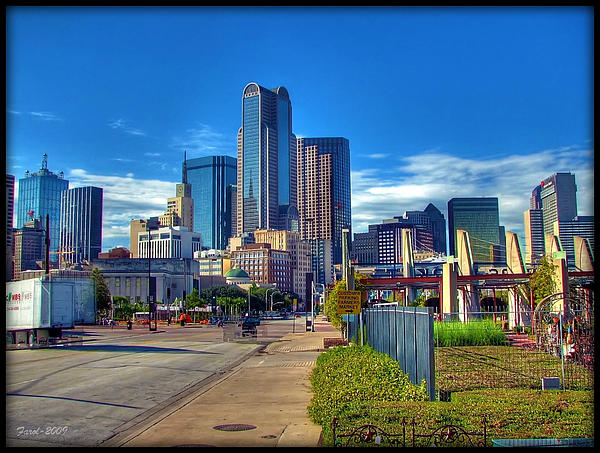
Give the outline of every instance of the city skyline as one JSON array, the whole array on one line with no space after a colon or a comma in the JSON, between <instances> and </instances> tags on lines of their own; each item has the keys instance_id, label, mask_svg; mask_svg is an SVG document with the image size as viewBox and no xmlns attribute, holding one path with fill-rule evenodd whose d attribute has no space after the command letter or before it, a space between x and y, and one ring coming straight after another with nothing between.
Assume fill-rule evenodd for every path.
<instances>
[{"instance_id":1,"label":"city skyline","mask_svg":"<svg viewBox=\"0 0 600 453\"><path fill-rule=\"evenodd\" d=\"M533 8L145 8L11 7L7 9L7 173L15 176L15 196L26 170L37 172L44 153L48 153L48 169L55 173L63 172L71 187L95 186L104 188L103 251L129 244L129 220L161 215L180 178L183 151L189 159L214 155L237 157L237 133L241 120L240 93L250 81L269 88L283 86L288 90L293 110L292 131L300 138L342 136L351 142L352 232L366 232L369 225L433 203L448 220L446 204L453 197L498 197L500 224L524 237L523 215L534 187L553 173L568 172L575 174L579 216L593 215L593 144L592 113L593 9L585 7ZM250 37L243 29L246 20L261 24ZM262 51L252 62L245 56L252 47ZM310 32L294 33L310 21ZM311 71L301 70L308 61Z\"/></svg>"}]
</instances>

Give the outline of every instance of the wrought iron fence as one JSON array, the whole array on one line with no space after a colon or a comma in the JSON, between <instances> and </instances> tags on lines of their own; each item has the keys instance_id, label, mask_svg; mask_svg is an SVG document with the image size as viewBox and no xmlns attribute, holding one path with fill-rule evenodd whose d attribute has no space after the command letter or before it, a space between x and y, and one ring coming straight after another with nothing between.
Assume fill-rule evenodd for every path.
<instances>
[{"instance_id":1,"label":"wrought iron fence","mask_svg":"<svg viewBox=\"0 0 600 453\"><path fill-rule=\"evenodd\" d=\"M481 432L469 431L460 426L452 424L441 425L430 431L425 431L417 425L413 417L409 422L403 417L400 423L401 433L390 433L381 427L373 424L365 424L354 427L344 432L339 432L338 417L332 420L331 427L334 447L363 446L428 447L485 447L487 443L487 429L485 416L482 420L482 428Z\"/></svg>"}]
</instances>

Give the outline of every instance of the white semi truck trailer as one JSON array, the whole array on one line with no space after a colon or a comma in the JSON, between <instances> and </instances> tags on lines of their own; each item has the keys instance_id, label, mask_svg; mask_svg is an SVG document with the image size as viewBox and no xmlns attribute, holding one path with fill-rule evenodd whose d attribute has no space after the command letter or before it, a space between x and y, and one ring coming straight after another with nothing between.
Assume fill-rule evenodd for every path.
<instances>
[{"instance_id":1,"label":"white semi truck trailer","mask_svg":"<svg viewBox=\"0 0 600 453\"><path fill-rule=\"evenodd\" d=\"M77 324L95 324L96 307L95 288L93 280L86 278L66 278L42 276L44 277L6 283L6 320L7 344L12 344L33 346L40 344L47 344L49 338L61 338L62 330L72 328Z\"/></svg>"}]
</instances>

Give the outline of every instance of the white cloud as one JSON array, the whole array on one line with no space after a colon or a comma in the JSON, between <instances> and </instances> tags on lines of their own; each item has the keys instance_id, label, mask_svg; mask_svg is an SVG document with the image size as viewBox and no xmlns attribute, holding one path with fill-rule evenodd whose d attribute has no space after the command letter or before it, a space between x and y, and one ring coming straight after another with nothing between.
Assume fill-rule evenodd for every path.
<instances>
[{"instance_id":1,"label":"white cloud","mask_svg":"<svg viewBox=\"0 0 600 453\"><path fill-rule=\"evenodd\" d=\"M70 181L69 187L94 186L103 188L103 250L115 247L116 242L129 244L129 223L131 219L138 219L161 215L165 212L168 198L175 196L175 182L145 179L134 179L133 174L129 173L124 177L120 176L91 174L83 169L73 169L64 177Z\"/></svg>"},{"instance_id":2,"label":"white cloud","mask_svg":"<svg viewBox=\"0 0 600 453\"><path fill-rule=\"evenodd\" d=\"M120 130L131 135L142 136L146 136L146 133L140 129L134 128L128 125L128 121L121 119L108 122L108 126L113 129Z\"/></svg>"},{"instance_id":3,"label":"white cloud","mask_svg":"<svg viewBox=\"0 0 600 453\"><path fill-rule=\"evenodd\" d=\"M40 112L33 111L29 112L29 114L34 117L45 121L62 121L61 119L54 114L50 112Z\"/></svg>"},{"instance_id":4,"label":"white cloud","mask_svg":"<svg viewBox=\"0 0 600 453\"><path fill-rule=\"evenodd\" d=\"M215 130L210 126L205 124L199 123L197 127L186 129L182 135L173 137L171 143L170 147L181 152L187 151L187 157L221 154L233 156L237 155L237 130L235 134L229 133L226 135Z\"/></svg>"},{"instance_id":5,"label":"white cloud","mask_svg":"<svg viewBox=\"0 0 600 453\"><path fill-rule=\"evenodd\" d=\"M499 197L500 224L505 226L507 230L523 235L523 212L528 209L531 192L543 179L557 172L570 172L575 174L577 187L578 215L593 215L593 151L572 145L559 148L545 150L526 155L511 154L497 159L485 159L484 155L476 158L464 158L441 153L438 148L416 155L404 157L404 165L393 169L369 168L351 172L353 232L363 232L368 230L368 226L402 214L409 210L423 210L430 201L447 217L447 202L453 197Z\"/></svg>"},{"instance_id":6,"label":"white cloud","mask_svg":"<svg viewBox=\"0 0 600 453\"><path fill-rule=\"evenodd\" d=\"M372 153L374 154L369 154L365 156L374 159L384 159L390 156L388 155L390 154L382 153Z\"/></svg>"}]
</instances>

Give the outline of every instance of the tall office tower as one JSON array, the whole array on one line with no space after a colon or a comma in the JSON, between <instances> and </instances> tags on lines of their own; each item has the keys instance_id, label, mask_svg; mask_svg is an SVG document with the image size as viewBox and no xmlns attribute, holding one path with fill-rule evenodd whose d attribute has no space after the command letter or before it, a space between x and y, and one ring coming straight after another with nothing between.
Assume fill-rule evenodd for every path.
<instances>
[{"instance_id":1,"label":"tall office tower","mask_svg":"<svg viewBox=\"0 0 600 453\"><path fill-rule=\"evenodd\" d=\"M541 191L542 188L540 184L533 189L532 194L530 198L530 209L535 209L535 210L539 209L541 210L542 208Z\"/></svg>"},{"instance_id":2,"label":"tall office tower","mask_svg":"<svg viewBox=\"0 0 600 453\"><path fill-rule=\"evenodd\" d=\"M12 248L13 234L12 230L13 226L14 202L14 192L15 176L6 173L6 241L7 251L11 246Z\"/></svg>"},{"instance_id":3,"label":"tall office tower","mask_svg":"<svg viewBox=\"0 0 600 453\"><path fill-rule=\"evenodd\" d=\"M335 271L333 263L332 239L311 239L307 241L311 244L312 252L312 279L315 283L327 285L334 283L335 277ZM311 300L308 297L307 300Z\"/></svg>"},{"instance_id":4,"label":"tall office tower","mask_svg":"<svg viewBox=\"0 0 600 453\"><path fill-rule=\"evenodd\" d=\"M176 196L167 199L167 212L158 218L162 226L183 226L192 232L194 225L194 202L192 196L192 187L187 180L186 163L185 152L182 173L182 183L176 184Z\"/></svg>"},{"instance_id":5,"label":"tall office tower","mask_svg":"<svg viewBox=\"0 0 600 453\"><path fill-rule=\"evenodd\" d=\"M589 241L592 252L594 249L594 216L577 216L569 221L555 221L553 227L553 234L559 237L561 245L567 256L567 261L570 267L575 267L574 242L573 236L578 236Z\"/></svg>"},{"instance_id":6,"label":"tall office tower","mask_svg":"<svg viewBox=\"0 0 600 453\"><path fill-rule=\"evenodd\" d=\"M13 252L13 224L14 202L14 190L15 176L6 173L6 262L6 275L7 281L11 280L13 276L13 262L12 258Z\"/></svg>"},{"instance_id":7,"label":"tall office tower","mask_svg":"<svg viewBox=\"0 0 600 453\"><path fill-rule=\"evenodd\" d=\"M61 194L60 215L60 234L59 251L63 263L68 264L82 263L84 260L89 262L97 258L102 248L103 188L88 186L64 190Z\"/></svg>"},{"instance_id":8,"label":"tall office tower","mask_svg":"<svg viewBox=\"0 0 600 453\"><path fill-rule=\"evenodd\" d=\"M307 241L302 241L298 232L285 230L255 230L254 235L256 243L266 243L270 244L272 249L290 251L290 265L292 272L292 279L293 291L297 294L302 296L306 293L307 287L306 274L312 272L312 245Z\"/></svg>"},{"instance_id":9,"label":"tall office tower","mask_svg":"<svg viewBox=\"0 0 600 453\"><path fill-rule=\"evenodd\" d=\"M331 239L332 243L334 264L342 264L342 229L346 228L351 231L351 197L350 174L350 155L349 142L346 138L338 137L329 138L304 138L298 139L298 203L300 219L300 231L302 239Z\"/></svg>"},{"instance_id":10,"label":"tall office tower","mask_svg":"<svg viewBox=\"0 0 600 453\"><path fill-rule=\"evenodd\" d=\"M478 198L454 198L448 201L449 253L456 256L456 230L464 230L469 232L473 262L486 263L500 262L498 255L498 250L501 245L499 234L500 230L499 220L498 197L480 197Z\"/></svg>"},{"instance_id":11,"label":"tall office tower","mask_svg":"<svg viewBox=\"0 0 600 453\"><path fill-rule=\"evenodd\" d=\"M414 224L409 220L402 217L394 217L393 219L385 220L380 224L374 225L369 225L369 231L376 231L377 262L381 264L397 264L402 262L402 229L409 229L414 252L418 252L433 253L433 236L431 230L421 224Z\"/></svg>"},{"instance_id":12,"label":"tall office tower","mask_svg":"<svg viewBox=\"0 0 600 453\"><path fill-rule=\"evenodd\" d=\"M555 173L540 183L541 190L540 194L543 213L544 233L554 233L554 221L570 221L577 216L577 209L575 175L570 173Z\"/></svg>"},{"instance_id":13,"label":"tall office tower","mask_svg":"<svg viewBox=\"0 0 600 453\"><path fill-rule=\"evenodd\" d=\"M228 156L210 156L185 160L185 167L186 179L192 185L191 194L194 206L194 224L193 231L201 234L203 247L221 250L225 249L231 236L231 207L228 201L228 188L236 183L236 172L237 166L236 159Z\"/></svg>"},{"instance_id":14,"label":"tall office tower","mask_svg":"<svg viewBox=\"0 0 600 453\"><path fill-rule=\"evenodd\" d=\"M231 184L227 187L226 196L226 203L232 216L228 217L227 216L228 224L225 228L230 230L229 238L237 236L237 184Z\"/></svg>"},{"instance_id":15,"label":"tall office tower","mask_svg":"<svg viewBox=\"0 0 600 453\"><path fill-rule=\"evenodd\" d=\"M378 263L377 230L375 225L369 225L369 232L363 233L354 233L352 244L351 258L358 264L373 264Z\"/></svg>"},{"instance_id":16,"label":"tall office tower","mask_svg":"<svg viewBox=\"0 0 600 453\"><path fill-rule=\"evenodd\" d=\"M69 181L64 179L62 171L57 175L47 169L47 154L43 154L41 170L31 174L26 170L25 178L19 179L19 184L17 206L17 228L22 228L25 223L35 218L41 218L45 228L46 214L49 218L50 230L50 261L57 262L59 245L61 191L68 189Z\"/></svg>"},{"instance_id":17,"label":"tall office tower","mask_svg":"<svg viewBox=\"0 0 600 453\"><path fill-rule=\"evenodd\" d=\"M294 221L286 218L287 214L293 216L297 206L296 185L296 138L292 131L292 110L288 92L284 87L267 89L255 83L250 83L243 89L242 106L242 124L238 132L237 189L237 235L259 229L280 229Z\"/></svg>"},{"instance_id":18,"label":"tall office tower","mask_svg":"<svg viewBox=\"0 0 600 453\"><path fill-rule=\"evenodd\" d=\"M544 254L545 252L545 244L543 220L543 213L542 209L530 209L524 212L524 219L525 241L526 250L525 263L529 265L537 263Z\"/></svg>"},{"instance_id":19,"label":"tall office tower","mask_svg":"<svg viewBox=\"0 0 600 453\"><path fill-rule=\"evenodd\" d=\"M433 251L446 255L446 221L441 211L430 202L423 211L406 211L402 217L415 225L422 225L426 227L430 230L433 236ZM418 244L413 244L413 246L418 246Z\"/></svg>"}]
</instances>

